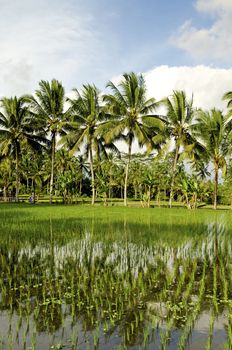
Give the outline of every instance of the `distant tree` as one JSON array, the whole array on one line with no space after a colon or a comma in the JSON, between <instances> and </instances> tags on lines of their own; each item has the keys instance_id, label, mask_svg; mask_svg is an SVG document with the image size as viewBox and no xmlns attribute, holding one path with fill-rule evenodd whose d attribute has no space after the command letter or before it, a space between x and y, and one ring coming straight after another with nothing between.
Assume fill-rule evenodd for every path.
<instances>
[{"instance_id":1,"label":"distant tree","mask_svg":"<svg viewBox=\"0 0 232 350\"><path fill-rule=\"evenodd\" d=\"M0 185L3 189L3 200L6 201L7 201L7 197L9 190L11 190L13 185L14 177L14 172L13 161L11 157L5 157L1 160L0 165L0 175L1 173L0 180Z\"/></svg>"},{"instance_id":2,"label":"distant tree","mask_svg":"<svg viewBox=\"0 0 232 350\"><path fill-rule=\"evenodd\" d=\"M167 109L166 122L167 134L170 138L174 140L174 153L175 151L172 167L172 176L170 189L170 193L169 206L172 207L173 193L173 189L175 180L177 165L180 153L182 147L185 152L191 151L194 146L196 141L194 140L191 129L192 128L194 113L193 103L193 99L188 100L184 91L173 91L172 96L165 99L164 104Z\"/></svg>"},{"instance_id":3,"label":"distant tree","mask_svg":"<svg viewBox=\"0 0 232 350\"><path fill-rule=\"evenodd\" d=\"M226 119L223 115L221 111L213 108L210 112L200 111L198 112L197 123L195 129L195 133L198 138L202 143L205 149L205 152L209 159L213 163L214 171L214 198L213 203L214 209L217 209L218 179L219 169L222 169L225 173L226 167L226 158L225 158L228 153L229 146L228 137L229 136L228 129L228 124Z\"/></svg>"},{"instance_id":4,"label":"distant tree","mask_svg":"<svg viewBox=\"0 0 232 350\"><path fill-rule=\"evenodd\" d=\"M39 150L41 146L40 142L45 140L38 135L35 135L32 121L26 101L25 97L15 97L11 98L3 98L0 102L2 110L0 113L0 137L2 156L12 156L15 162L16 194L16 202L18 202L19 196L20 176L19 171L20 161L22 154L22 149L28 147Z\"/></svg>"}]
</instances>

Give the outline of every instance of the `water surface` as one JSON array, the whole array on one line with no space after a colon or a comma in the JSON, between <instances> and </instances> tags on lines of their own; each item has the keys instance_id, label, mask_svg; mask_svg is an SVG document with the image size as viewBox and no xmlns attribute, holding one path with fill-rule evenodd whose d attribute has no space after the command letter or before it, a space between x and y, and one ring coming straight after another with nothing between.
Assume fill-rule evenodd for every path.
<instances>
[{"instance_id":1,"label":"water surface","mask_svg":"<svg viewBox=\"0 0 232 350\"><path fill-rule=\"evenodd\" d=\"M0 213L0 349L173 349L232 349L232 298L231 212L196 211L159 209L141 209L74 207L34 207L0 206Z\"/></svg>"}]
</instances>

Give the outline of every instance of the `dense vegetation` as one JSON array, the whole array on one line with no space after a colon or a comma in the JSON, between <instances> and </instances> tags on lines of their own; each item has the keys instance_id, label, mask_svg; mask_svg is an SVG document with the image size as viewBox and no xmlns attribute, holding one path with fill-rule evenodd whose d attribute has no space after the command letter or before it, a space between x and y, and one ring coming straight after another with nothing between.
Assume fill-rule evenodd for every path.
<instances>
[{"instance_id":1,"label":"dense vegetation","mask_svg":"<svg viewBox=\"0 0 232 350\"><path fill-rule=\"evenodd\" d=\"M51 204L55 195L62 196L64 203L72 203L77 197L92 196L92 204L100 197L107 203L108 198L123 198L126 207L128 197L140 200L143 206L150 206L151 198L159 204L168 199L171 208L173 200L182 201L189 208L194 208L203 203L211 203L216 210L218 201L228 205L232 200L231 178L232 174L231 152L232 122L232 92L226 93L223 97L228 103L227 113L214 109L207 111L193 107L193 99L188 99L184 91L173 91L173 95L157 102L154 97L148 100L144 76L132 73L124 74L118 86L111 82L107 84L107 93L103 94L93 85L84 85L81 90L74 89L71 97L66 97L64 88L60 82L56 80L39 82L39 86L33 95L1 99L0 126L0 178L1 198L5 201L12 199L18 202L22 196L36 200L39 195L49 198ZM141 154L132 154L132 146L135 140L141 148ZM125 144L126 152L120 152L118 148L119 141Z\"/></svg>"}]
</instances>

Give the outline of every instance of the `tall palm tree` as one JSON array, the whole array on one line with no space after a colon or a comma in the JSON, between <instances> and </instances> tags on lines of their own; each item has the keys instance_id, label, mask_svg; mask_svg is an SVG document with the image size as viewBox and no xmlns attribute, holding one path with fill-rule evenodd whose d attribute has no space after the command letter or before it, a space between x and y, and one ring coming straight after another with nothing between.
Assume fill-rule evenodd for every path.
<instances>
[{"instance_id":1,"label":"tall palm tree","mask_svg":"<svg viewBox=\"0 0 232 350\"><path fill-rule=\"evenodd\" d=\"M191 130L193 123L194 112L193 105L193 97L191 100L187 100L186 95L184 91L173 91L172 96L165 99L163 104L167 107L166 124L166 130L168 134L170 139L174 140L174 157L172 167L172 174L170 190L169 206L172 207L173 191L178 161L180 154L182 148L186 151L191 151L196 141L193 137Z\"/></svg>"},{"instance_id":2,"label":"tall palm tree","mask_svg":"<svg viewBox=\"0 0 232 350\"><path fill-rule=\"evenodd\" d=\"M25 97L15 97L11 98L5 98L1 99L2 112L0 112L0 140L2 148L2 155L5 156L13 155L15 162L16 194L16 202L18 202L19 189L20 181L19 168L20 160L23 148L28 146L36 149L40 149L40 141L43 141L43 138L38 135L34 135L33 125L28 108Z\"/></svg>"},{"instance_id":3,"label":"tall palm tree","mask_svg":"<svg viewBox=\"0 0 232 350\"><path fill-rule=\"evenodd\" d=\"M95 182L94 159L94 154L99 159L101 153L106 153L104 142L104 140L98 129L99 125L104 121L104 115L103 110L100 104L100 92L95 85L89 85L84 85L82 91L80 92L76 89L72 90L76 96L72 99L68 99L70 106L69 110L73 118L69 125L68 134L60 141L68 146L72 153L79 151L81 146L84 145L86 153L89 159L91 176L92 198L92 206L95 201ZM110 145L113 149L117 149L112 145Z\"/></svg>"},{"instance_id":4,"label":"tall palm tree","mask_svg":"<svg viewBox=\"0 0 232 350\"><path fill-rule=\"evenodd\" d=\"M197 123L195 127L195 133L204 146L206 155L207 155L209 160L213 161L214 171L214 209L217 209L218 178L219 170L221 167L225 172L226 168L226 160L225 158L229 148L228 135L229 137L228 120L223 115L221 111L213 108L210 112L198 111Z\"/></svg>"},{"instance_id":5,"label":"tall palm tree","mask_svg":"<svg viewBox=\"0 0 232 350\"><path fill-rule=\"evenodd\" d=\"M50 180L50 191L49 189L50 205L52 202L53 191L54 183L54 168L56 151L57 143L57 136L63 134L65 125L67 122L68 111L64 112L65 95L65 91L62 83L54 79L50 82L42 80L39 83L39 88L35 92L35 96L28 96L28 100L32 112L37 118L36 128L42 132L50 138L51 165Z\"/></svg>"},{"instance_id":6,"label":"tall palm tree","mask_svg":"<svg viewBox=\"0 0 232 350\"><path fill-rule=\"evenodd\" d=\"M128 74L123 74L122 80L117 87L111 80L107 85L113 93L105 95L103 99L106 103L106 109L109 116L110 116L110 120L107 124L108 131L106 132L104 136L107 142L119 139L125 140L128 146L127 159L125 171L124 188L124 205L127 206L127 197L128 177L132 151L132 143L136 138L140 147L144 146L151 147L152 142L151 139L154 134L153 126L159 127L159 121L157 117L155 120L151 120L152 115L151 114L158 105L154 98L146 99L146 88L145 81L142 75L138 75L133 72Z\"/></svg>"}]
</instances>

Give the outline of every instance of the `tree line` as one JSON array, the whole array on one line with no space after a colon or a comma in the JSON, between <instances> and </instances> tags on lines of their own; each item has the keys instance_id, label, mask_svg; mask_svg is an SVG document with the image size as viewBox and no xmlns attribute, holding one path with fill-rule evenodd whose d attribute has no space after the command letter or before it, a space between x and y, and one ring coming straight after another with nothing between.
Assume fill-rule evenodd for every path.
<instances>
[{"instance_id":1,"label":"tree line","mask_svg":"<svg viewBox=\"0 0 232 350\"><path fill-rule=\"evenodd\" d=\"M130 196L140 200L143 204L149 206L152 198L159 202L168 198L170 208L174 199L180 198L189 207L196 207L198 202L212 199L213 207L217 208L220 168L225 178L224 187L226 193L230 198L231 155L232 117L232 92L226 92L222 98L227 101L227 113L213 107L209 112L193 106L193 96L189 99L184 91L173 91L172 95L159 101L154 98L147 98L146 84L143 76L133 72L124 74L118 84L111 81L106 85L107 93L103 94L95 85L83 85L82 90L74 89L71 97L66 97L63 84L54 78L51 82L42 80L34 94L8 98L4 96L0 102L0 182L3 198L7 198L10 194L14 194L17 203L19 199L19 193L34 193L38 192L48 194L52 204L54 193L62 194L65 202L72 201L73 196L91 195L93 205L97 196L103 198L106 204L107 198L123 197L125 207ZM136 140L143 153L133 155L132 146ZM125 152L118 150L118 143L123 141Z\"/></svg>"}]
</instances>

